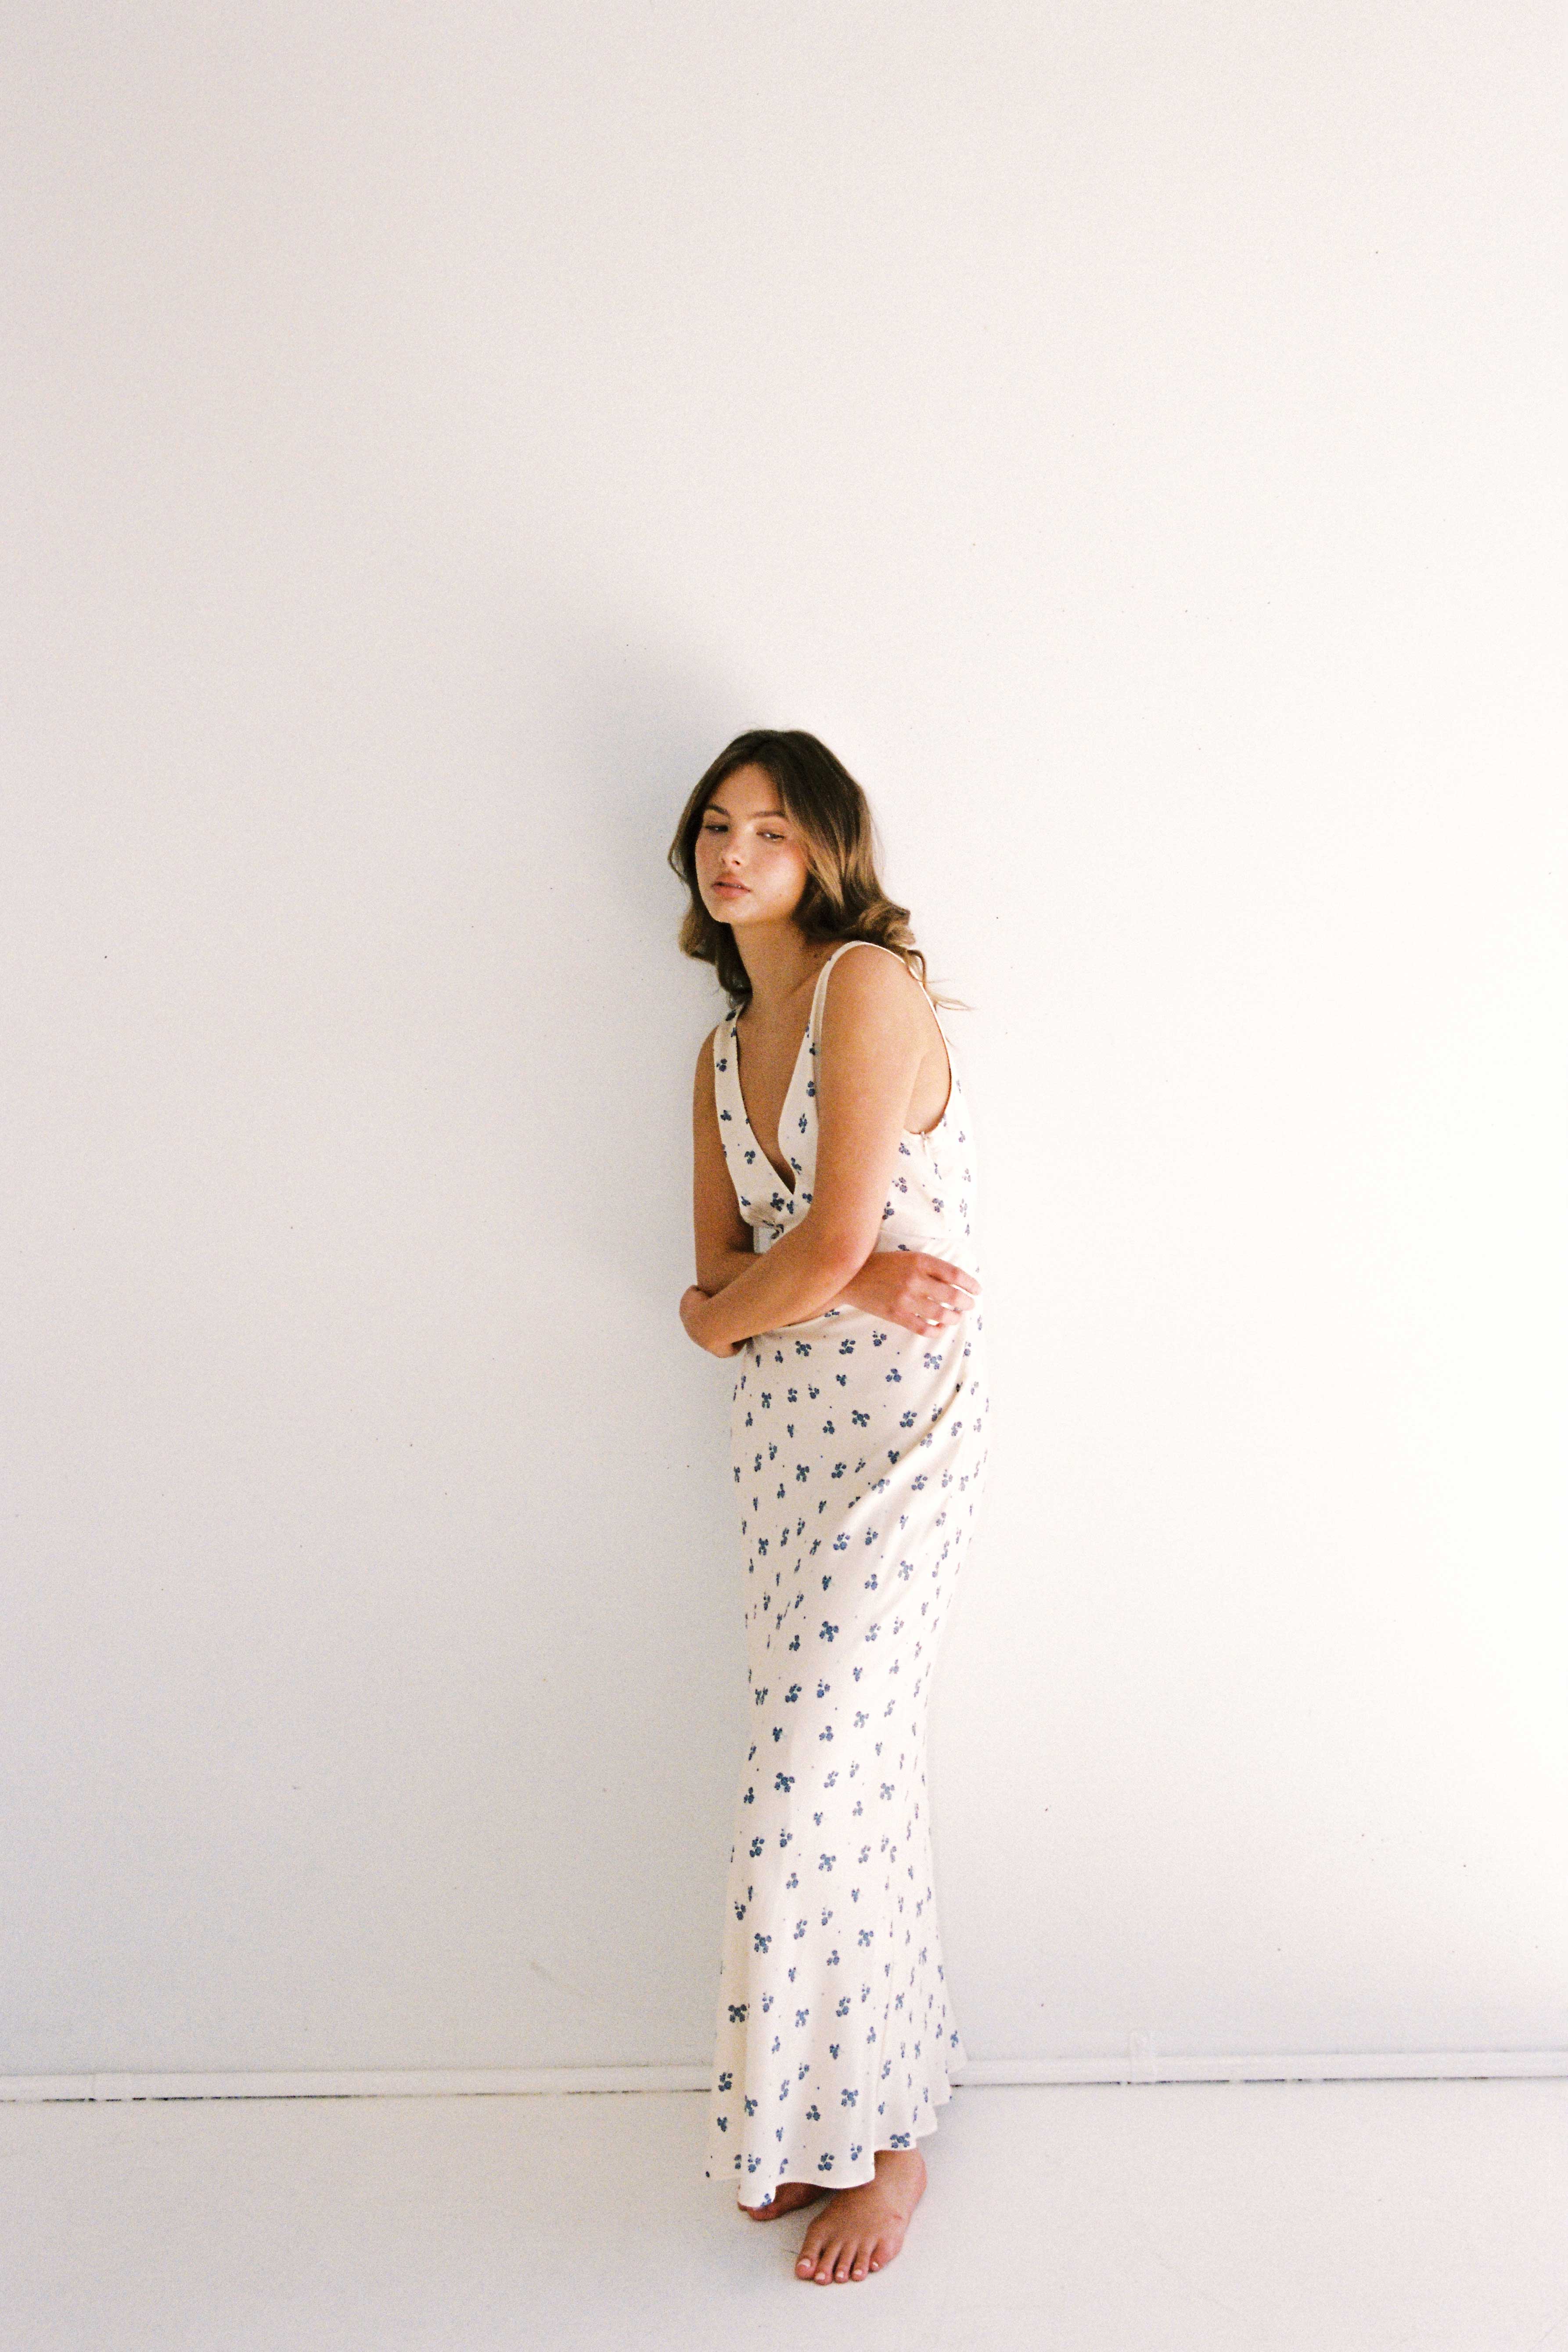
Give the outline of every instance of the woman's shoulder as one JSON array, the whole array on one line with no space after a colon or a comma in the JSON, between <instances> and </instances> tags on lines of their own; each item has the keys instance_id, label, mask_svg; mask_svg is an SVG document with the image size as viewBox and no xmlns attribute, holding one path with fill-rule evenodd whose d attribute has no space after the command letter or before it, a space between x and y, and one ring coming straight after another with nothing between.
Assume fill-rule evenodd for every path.
<instances>
[{"instance_id":1,"label":"woman's shoulder","mask_svg":"<svg viewBox=\"0 0 1568 2352\"><path fill-rule=\"evenodd\" d=\"M856 1021L867 1015L876 1018L903 1012L924 1025L924 1009L929 1000L915 972L896 951L867 939L841 942L825 962L821 1009L822 1024L825 1028L829 1000ZM870 947L878 951L870 955L845 954L843 948Z\"/></svg>"},{"instance_id":2,"label":"woman's shoulder","mask_svg":"<svg viewBox=\"0 0 1568 2352\"><path fill-rule=\"evenodd\" d=\"M911 983L922 997L926 992L910 963L896 950L871 939L857 938L838 942L824 960L824 968L831 964L839 974L847 971L851 976L847 982L841 977L839 983L841 992L858 992L873 998L879 994L891 1000ZM873 948L876 952L873 956L845 957L843 950L858 947Z\"/></svg>"}]
</instances>

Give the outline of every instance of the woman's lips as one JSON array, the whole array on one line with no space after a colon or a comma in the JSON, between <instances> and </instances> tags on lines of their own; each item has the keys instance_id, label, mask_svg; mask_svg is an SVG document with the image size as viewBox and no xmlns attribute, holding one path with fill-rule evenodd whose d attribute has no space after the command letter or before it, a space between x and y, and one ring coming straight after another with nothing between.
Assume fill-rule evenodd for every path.
<instances>
[{"instance_id":1,"label":"woman's lips","mask_svg":"<svg viewBox=\"0 0 1568 2352\"><path fill-rule=\"evenodd\" d=\"M728 893L744 894L747 887L735 883L720 882L715 885L716 892L720 893Z\"/></svg>"}]
</instances>

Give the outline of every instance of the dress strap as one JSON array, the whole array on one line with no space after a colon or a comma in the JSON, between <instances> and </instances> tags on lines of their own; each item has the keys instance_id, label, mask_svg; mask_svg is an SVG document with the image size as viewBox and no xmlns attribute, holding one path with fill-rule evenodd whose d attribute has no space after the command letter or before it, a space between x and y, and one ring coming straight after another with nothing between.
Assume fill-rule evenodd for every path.
<instances>
[{"instance_id":1,"label":"dress strap","mask_svg":"<svg viewBox=\"0 0 1568 2352\"><path fill-rule=\"evenodd\" d=\"M814 987L809 1017L809 1034L814 1041L819 1038L828 976L833 965L845 950L857 944L874 944L847 940L835 947L820 969Z\"/></svg>"},{"instance_id":2,"label":"dress strap","mask_svg":"<svg viewBox=\"0 0 1568 2352\"><path fill-rule=\"evenodd\" d=\"M738 1124L744 1120L744 1103L739 1092L735 1036L735 1013L727 1013L713 1030L712 1053L716 1101L721 1130L727 1150L731 1135L738 1136Z\"/></svg>"}]
</instances>

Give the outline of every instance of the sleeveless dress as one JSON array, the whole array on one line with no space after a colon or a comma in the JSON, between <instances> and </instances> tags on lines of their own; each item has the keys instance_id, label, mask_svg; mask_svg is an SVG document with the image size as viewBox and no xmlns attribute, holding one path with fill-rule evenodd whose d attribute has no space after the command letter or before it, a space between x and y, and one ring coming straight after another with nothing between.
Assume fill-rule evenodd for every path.
<instances>
[{"instance_id":1,"label":"sleeveless dress","mask_svg":"<svg viewBox=\"0 0 1568 2352\"><path fill-rule=\"evenodd\" d=\"M785 2179L847 2188L873 2179L876 2148L906 2148L933 2129L964 2053L946 1987L935 1904L925 1766L929 1683L957 1572L968 1547L986 1470L989 1407L978 1307L924 1338L849 1305L747 1339L735 1359L730 1449L743 1553L751 1721L729 1868L706 2177L737 2176L743 2202L766 2206ZM761 1252L810 1211L817 1160L816 1067L828 976L839 958L863 940L838 946L821 967L779 1127L795 1183L789 1191L751 1132L743 1102L734 1013L714 1033L714 1070L720 1131L739 1207ZM934 1129L903 1132L876 1248L927 1251L981 1278L974 1229L975 1152L962 1087L949 1041L950 1097Z\"/></svg>"}]
</instances>

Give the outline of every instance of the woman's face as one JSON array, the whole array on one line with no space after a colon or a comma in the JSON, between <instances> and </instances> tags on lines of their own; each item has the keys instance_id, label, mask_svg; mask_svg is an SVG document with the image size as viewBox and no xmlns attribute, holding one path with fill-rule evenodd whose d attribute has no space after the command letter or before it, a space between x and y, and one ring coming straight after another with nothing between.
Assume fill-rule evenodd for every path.
<instances>
[{"instance_id":1,"label":"woman's face","mask_svg":"<svg viewBox=\"0 0 1568 2352\"><path fill-rule=\"evenodd\" d=\"M714 919L736 929L789 919L800 900L809 871L808 860L795 827L779 807L779 794L771 778L758 766L745 766L729 774L706 804L695 844L696 876L704 904Z\"/></svg>"}]
</instances>

